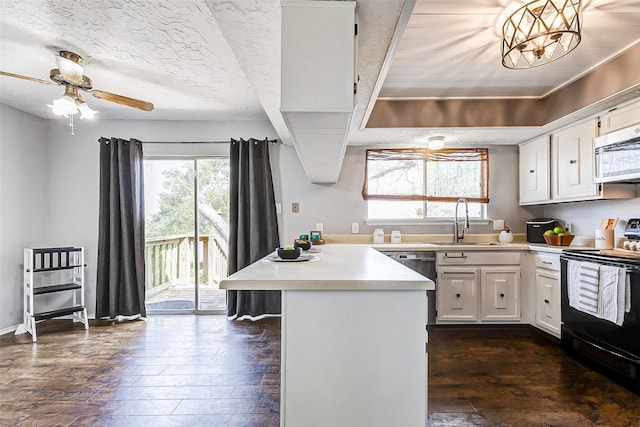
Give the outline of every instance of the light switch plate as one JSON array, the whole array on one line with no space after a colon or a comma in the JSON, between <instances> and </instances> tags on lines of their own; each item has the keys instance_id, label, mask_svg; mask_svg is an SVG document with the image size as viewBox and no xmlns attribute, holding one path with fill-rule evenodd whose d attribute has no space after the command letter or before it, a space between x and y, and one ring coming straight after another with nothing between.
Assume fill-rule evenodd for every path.
<instances>
[{"instance_id":1,"label":"light switch plate","mask_svg":"<svg viewBox=\"0 0 640 427\"><path fill-rule=\"evenodd\" d=\"M351 224L351 233L354 234L358 234L359 232L359 223L356 222Z\"/></svg>"},{"instance_id":2,"label":"light switch plate","mask_svg":"<svg viewBox=\"0 0 640 427\"><path fill-rule=\"evenodd\" d=\"M504 220L500 219L494 219L493 222L493 230L497 231L499 230L503 230L504 228Z\"/></svg>"},{"instance_id":3,"label":"light switch plate","mask_svg":"<svg viewBox=\"0 0 640 427\"><path fill-rule=\"evenodd\" d=\"M299 213L299 203L294 202L291 206L291 211L294 213Z\"/></svg>"}]
</instances>

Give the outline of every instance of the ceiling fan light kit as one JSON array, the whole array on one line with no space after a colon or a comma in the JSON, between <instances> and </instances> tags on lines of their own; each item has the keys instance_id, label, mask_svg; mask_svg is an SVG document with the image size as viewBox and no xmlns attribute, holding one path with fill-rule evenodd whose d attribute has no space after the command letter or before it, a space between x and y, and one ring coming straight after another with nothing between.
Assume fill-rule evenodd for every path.
<instances>
[{"instance_id":1,"label":"ceiling fan light kit","mask_svg":"<svg viewBox=\"0 0 640 427\"><path fill-rule=\"evenodd\" d=\"M72 136L74 131L73 118L75 114L80 113L82 119L93 119L98 111L91 109L81 96L79 90L91 93L94 97L145 111L151 111L155 108L152 103L107 92L97 90L93 90L91 79L84 74L83 60L81 56L69 51L60 51L56 59L58 67L50 70L50 78L54 83L48 81L22 75L0 71L0 75L46 84L56 84L65 86L65 93L61 98L54 100L52 104L47 104L52 110L54 114L68 117Z\"/></svg>"},{"instance_id":2,"label":"ceiling fan light kit","mask_svg":"<svg viewBox=\"0 0 640 427\"><path fill-rule=\"evenodd\" d=\"M76 54L66 51L60 51L60 55L56 57L59 71L63 78L69 82L76 85L81 85L83 81L83 67L81 64L82 58Z\"/></svg>"},{"instance_id":3,"label":"ceiling fan light kit","mask_svg":"<svg viewBox=\"0 0 640 427\"><path fill-rule=\"evenodd\" d=\"M501 49L503 66L512 69L523 69L536 67L556 60L564 56L576 48L581 40L582 16L582 0L535 0L521 7L510 16L503 25Z\"/></svg>"}]
</instances>

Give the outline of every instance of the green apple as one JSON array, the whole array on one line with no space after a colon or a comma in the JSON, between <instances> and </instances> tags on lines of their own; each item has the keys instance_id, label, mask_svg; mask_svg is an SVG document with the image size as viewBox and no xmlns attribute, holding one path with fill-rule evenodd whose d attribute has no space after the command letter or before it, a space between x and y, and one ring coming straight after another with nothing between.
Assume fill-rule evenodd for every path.
<instances>
[{"instance_id":1,"label":"green apple","mask_svg":"<svg viewBox=\"0 0 640 427\"><path fill-rule=\"evenodd\" d=\"M569 232L565 231L560 233L559 232L558 236L570 236L571 234Z\"/></svg>"},{"instance_id":2,"label":"green apple","mask_svg":"<svg viewBox=\"0 0 640 427\"><path fill-rule=\"evenodd\" d=\"M554 228L553 231L556 235L560 235L558 234L565 232L564 228L559 226L558 226Z\"/></svg>"},{"instance_id":3,"label":"green apple","mask_svg":"<svg viewBox=\"0 0 640 427\"><path fill-rule=\"evenodd\" d=\"M554 230L546 230L544 233L544 235L555 235Z\"/></svg>"}]
</instances>

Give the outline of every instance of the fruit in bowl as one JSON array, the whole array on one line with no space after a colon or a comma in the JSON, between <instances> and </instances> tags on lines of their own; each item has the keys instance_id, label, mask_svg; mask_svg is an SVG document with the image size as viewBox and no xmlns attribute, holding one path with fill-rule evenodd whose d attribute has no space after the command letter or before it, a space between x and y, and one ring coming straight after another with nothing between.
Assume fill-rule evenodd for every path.
<instances>
[{"instance_id":1,"label":"fruit in bowl","mask_svg":"<svg viewBox=\"0 0 640 427\"><path fill-rule=\"evenodd\" d=\"M559 246L567 246L571 243L575 236L572 235L562 227L558 226L553 229L547 230L544 232L543 236L548 245Z\"/></svg>"},{"instance_id":2,"label":"fruit in bowl","mask_svg":"<svg viewBox=\"0 0 640 427\"><path fill-rule=\"evenodd\" d=\"M312 244L312 242L308 240L300 239L296 239L294 242L294 247L299 247L303 250L308 250L311 248Z\"/></svg>"},{"instance_id":3,"label":"fruit in bowl","mask_svg":"<svg viewBox=\"0 0 640 427\"><path fill-rule=\"evenodd\" d=\"M297 259L300 255L302 251L303 250L299 247L295 247L287 246L288 247L283 247L277 248L277 255L282 259Z\"/></svg>"}]
</instances>

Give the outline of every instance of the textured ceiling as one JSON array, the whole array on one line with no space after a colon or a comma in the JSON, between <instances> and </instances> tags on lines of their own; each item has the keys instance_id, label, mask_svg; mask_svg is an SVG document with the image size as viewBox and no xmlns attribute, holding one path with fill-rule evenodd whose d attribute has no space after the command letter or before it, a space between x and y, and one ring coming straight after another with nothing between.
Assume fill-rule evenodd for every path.
<instances>
[{"instance_id":1,"label":"textured ceiling","mask_svg":"<svg viewBox=\"0 0 640 427\"><path fill-rule=\"evenodd\" d=\"M0 1L0 70L45 79L56 65L55 56L58 50L71 50L84 57L85 73L93 80L94 88L152 102L156 110L144 112L90 97L84 97L91 107L99 111L98 119L209 120L214 121L269 119L285 143L289 137L280 112L280 0L149 0L123 1L88 0L80 1L25 0L21 1ZM364 129L372 98L461 97L541 96L571 81L637 42L640 35L640 1L587 0L584 18L584 36L579 48L564 59L535 70L505 70L500 66L498 29L503 17L525 1L489 0L356 0L359 25L357 66L360 78L356 112L349 138L349 144L410 144L426 134L441 133L455 144L515 143L542 133L540 129ZM0 102L42 118L57 119L45 105L63 94L62 88L0 76ZM395 27L404 8L413 14L407 14L408 28ZM393 44L394 35L403 37Z\"/></svg>"}]
</instances>

